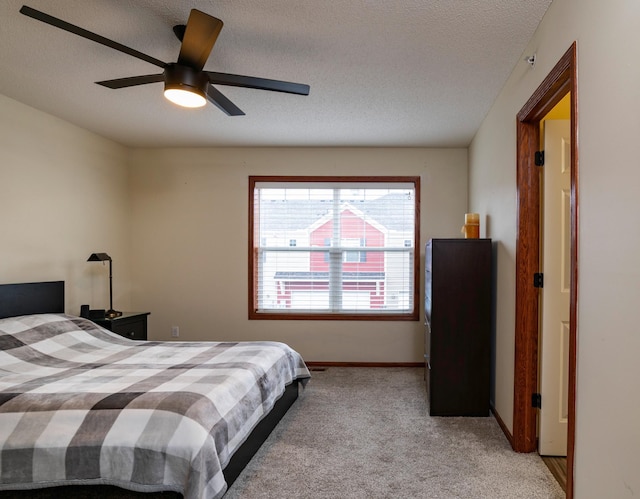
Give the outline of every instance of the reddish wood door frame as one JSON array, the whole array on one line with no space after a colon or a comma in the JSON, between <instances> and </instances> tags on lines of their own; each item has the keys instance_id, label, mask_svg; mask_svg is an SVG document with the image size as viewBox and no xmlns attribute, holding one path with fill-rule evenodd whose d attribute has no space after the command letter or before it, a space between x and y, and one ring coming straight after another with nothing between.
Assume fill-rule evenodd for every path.
<instances>
[{"instance_id":1,"label":"reddish wood door frame","mask_svg":"<svg viewBox=\"0 0 640 499\"><path fill-rule=\"evenodd\" d=\"M537 409L532 407L531 396L538 391L538 290L533 285L533 274L539 271L540 235L540 173L534 163L534 154L540 147L540 120L570 91L571 151L571 266L569 364L569 400L567 458L567 498L573 498L573 477L575 430L576 353L577 325L578 243L578 199L577 88L576 43L574 42L520 111L517 116L517 187L518 221L516 249L516 313L515 336L514 405L512 447L518 452L532 452L537 450L536 431Z\"/></svg>"}]
</instances>

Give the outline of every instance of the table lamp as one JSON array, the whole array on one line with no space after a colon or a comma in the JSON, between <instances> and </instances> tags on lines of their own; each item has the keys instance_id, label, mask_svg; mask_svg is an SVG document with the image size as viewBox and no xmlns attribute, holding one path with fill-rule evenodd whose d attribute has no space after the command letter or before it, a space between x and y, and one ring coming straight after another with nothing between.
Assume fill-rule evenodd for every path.
<instances>
[{"instance_id":1,"label":"table lamp","mask_svg":"<svg viewBox=\"0 0 640 499\"><path fill-rule=\"evenodd\" d=\"M109 303L110 307L105 313L105 317L110 319L121 316L122 312L113 309L112 288L112 258L106 253L92 253L87 261L109 261Z\"/></svg>"}]
</instances>

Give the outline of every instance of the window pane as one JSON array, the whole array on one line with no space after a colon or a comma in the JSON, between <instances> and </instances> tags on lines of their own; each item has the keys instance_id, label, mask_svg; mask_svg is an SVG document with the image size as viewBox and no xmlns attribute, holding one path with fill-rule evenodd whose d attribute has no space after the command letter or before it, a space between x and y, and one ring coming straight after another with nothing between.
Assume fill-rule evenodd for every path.
<instances>
[{"instance_id":1,"label":"window pane","mask_svg":"<svg viewBox=\"0 0 640 499\"><path fill-rule=\"evenodd\" d=\"M417 231L416 182L325 181L321 182L287 181L279 182L253 182L254 265L253 276L254 307L256 313L366 314L416 314L415 293L416 258L414 252Z\"/></svg>"}]
</instances>

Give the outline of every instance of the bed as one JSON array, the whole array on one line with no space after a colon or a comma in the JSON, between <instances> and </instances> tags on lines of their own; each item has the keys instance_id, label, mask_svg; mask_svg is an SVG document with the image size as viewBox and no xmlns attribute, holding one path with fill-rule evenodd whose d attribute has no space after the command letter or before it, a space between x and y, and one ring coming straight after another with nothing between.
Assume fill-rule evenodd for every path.
<instances>
[{"instance_id":1,"label":"bed","mask_svg":"<svg viewBox=\"0 0 640 499\"><path fill-rule=\"evenodd\" d=\"M64 314L64 281L0 285L0 497L184 497L188 499L221 497L298 396L298 385L308 382L309 372L300 355L285 344L276 342L170 342L136 341L121 337L83 318Z\"/></svg>"}]
</instances>

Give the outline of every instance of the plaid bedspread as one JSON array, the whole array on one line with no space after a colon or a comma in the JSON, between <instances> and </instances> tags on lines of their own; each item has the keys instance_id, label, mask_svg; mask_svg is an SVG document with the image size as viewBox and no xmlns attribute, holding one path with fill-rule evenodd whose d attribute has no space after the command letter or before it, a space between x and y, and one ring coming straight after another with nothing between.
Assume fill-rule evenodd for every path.
<instances>
[{"instance_id":1,"label":"plaid bedspread","mask_svg":"<svg viewBox=\"0 0 640 499\"><path fill-rule=\"evenodd\" d=\"M73 484L108 484L145 492L164 490L178 491L190 499L221 497L227 489L222 470L253 428L272 407L290 382L310 377L301 356L285 344L274 342L142 342L127 339L110 332L85 319L63 315L45 314L0 320L0 490L24 489Z\"/></svg>"}]
</instances>

